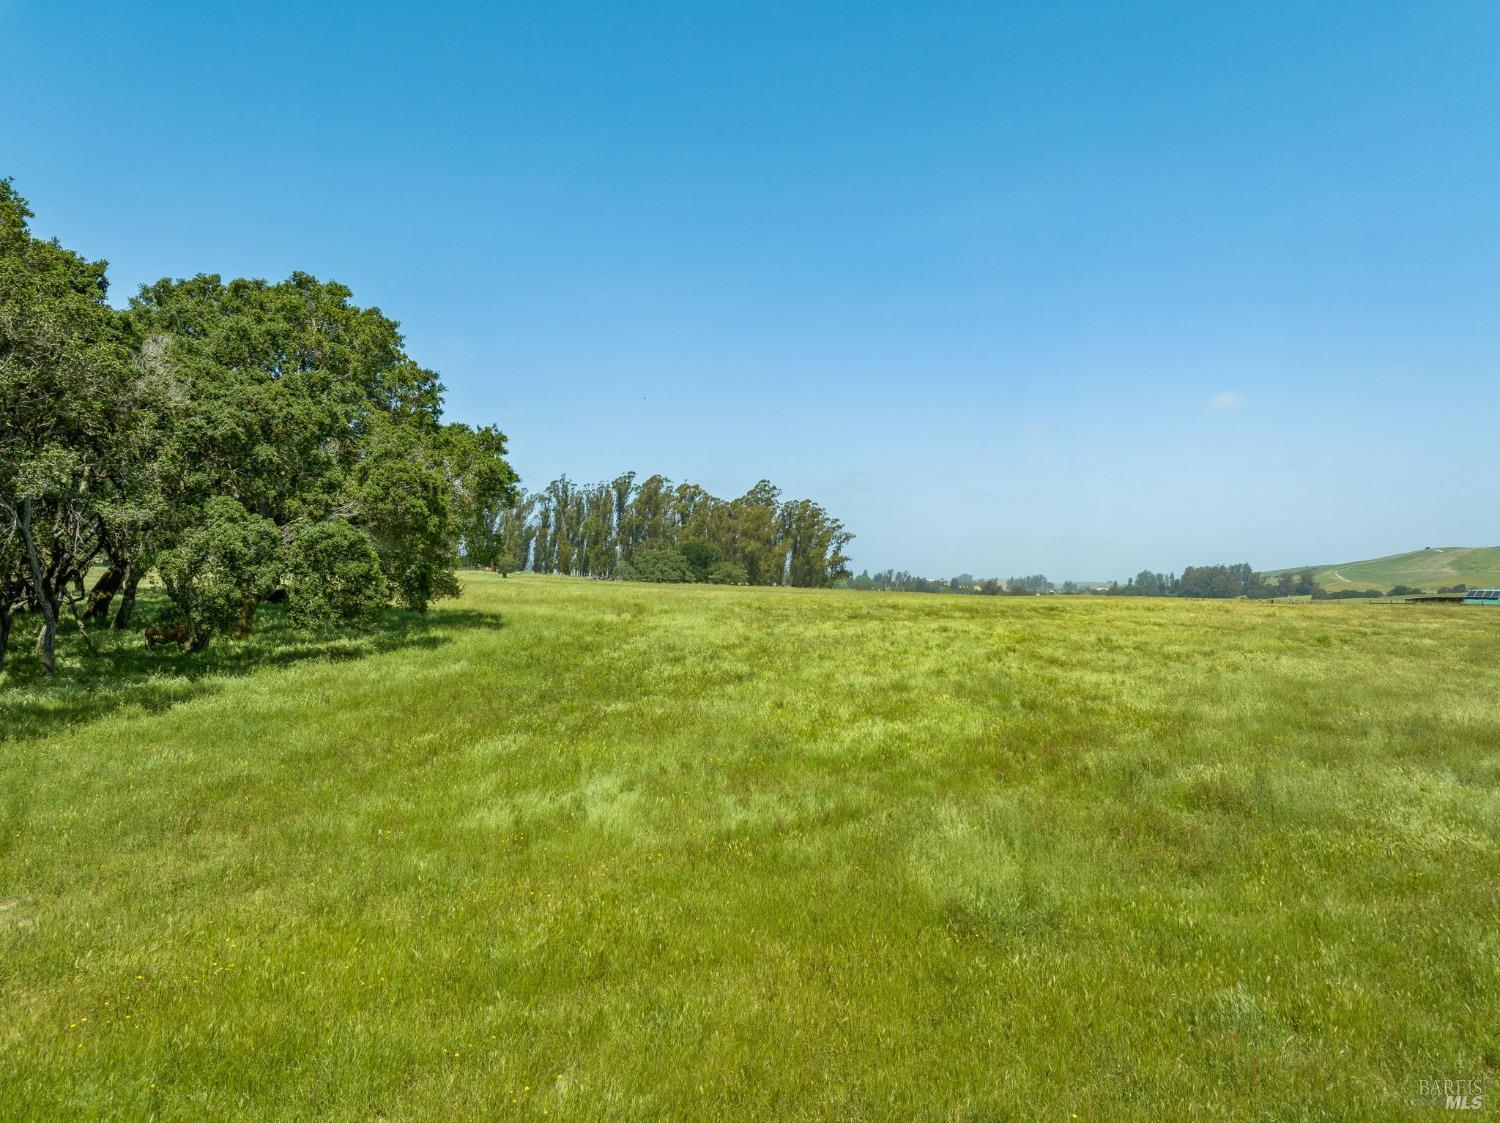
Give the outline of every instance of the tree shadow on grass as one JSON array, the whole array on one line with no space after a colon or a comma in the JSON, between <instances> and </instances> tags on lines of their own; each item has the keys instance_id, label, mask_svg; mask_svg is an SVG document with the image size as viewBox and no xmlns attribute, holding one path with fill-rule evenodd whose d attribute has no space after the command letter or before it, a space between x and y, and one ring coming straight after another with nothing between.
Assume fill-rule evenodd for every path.
<instances>
[{"instance_id":1,"label":"tree shadow on grass","mask_svg":"<svg viewBox=\"0 0 1500 1123\"><path fill-rule=\"evenodd\" d=\"M323 632L293 628L278 605L264 605L257 614L255 632L243 641L219 636L205 651L187 655L170 643L149 651L140 630L118 632L103 630L91 633L95 650L90 651L77 632L59 633L58 670L53 677L44 676L32 651L33 628L28 617L18 617L4 669L0 671L0 742L40 737L126 709L152 714L215 691L224 679L311 662L343 662L400 650L435 650L451 642L456 632L502 627L501 615L440 606L426 614L397 610L387 611L368 627L351 631Z\"/></svg>"}]
</instances>

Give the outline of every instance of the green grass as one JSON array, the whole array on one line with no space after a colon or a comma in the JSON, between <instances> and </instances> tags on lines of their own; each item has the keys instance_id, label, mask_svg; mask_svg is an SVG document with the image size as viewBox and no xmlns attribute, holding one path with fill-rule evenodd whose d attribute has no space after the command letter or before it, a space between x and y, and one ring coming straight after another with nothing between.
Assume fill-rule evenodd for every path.
<instances>
[{"instance_id":1,"label":"green grass","mask_svg":"<svg viewBox=\"0 0 1500 1123\"><path fill-rule=\"evenodd\" d=\"M115 645L86 660L70 645L57 683L38 682L23 651L0 680L0 1116L213 1119L1368 1119L1431 1118L1410 1103L1423 1079L1493 1079L1500 1064L1500 614L1488 610L1126 599L950 597L632 585L522 576L472 579L462 601L348 641L292 636L272 618L252 642L214 647L205 661Z\"/></svg>"},{"instance_id":2,"label":"green grass","mask_svg":"<svg viewBox=\"0 0 1500 1123\"><path fill-rule=\"evenodd\" d=\"M1434 591L1438 588L1464 583L1472 587L1500 586L1500 547L1448 547L1431 548L1375 559L1290 570L1293 574L1310 570L1319 584L1329 590L1348 589L1360 590L1375 588L1385 590L1399 584Z\"/></svg>"}]
</instances>

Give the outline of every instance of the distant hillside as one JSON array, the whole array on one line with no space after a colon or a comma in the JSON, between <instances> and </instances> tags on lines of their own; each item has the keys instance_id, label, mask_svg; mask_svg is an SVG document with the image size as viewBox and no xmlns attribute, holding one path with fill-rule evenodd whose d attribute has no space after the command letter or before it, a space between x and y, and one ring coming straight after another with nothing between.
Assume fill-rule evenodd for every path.
<instances>
[{"instance_id":1,"label":"distant hillside","mask_svg":"<svg viewBox=\"0 0 1500 1123\"><path fill-rule=\"evenodd\" d=\"M1429 548L1381 558L1343 563L1337 565L1300 567L1277 572L1311 572L1320 585L1329 590L1387 588L1400 584L1430 590L1462 583L1471 586L1500 586L1500 547L1464 547L1448 546Z\"/></svg>"}]
</instances>

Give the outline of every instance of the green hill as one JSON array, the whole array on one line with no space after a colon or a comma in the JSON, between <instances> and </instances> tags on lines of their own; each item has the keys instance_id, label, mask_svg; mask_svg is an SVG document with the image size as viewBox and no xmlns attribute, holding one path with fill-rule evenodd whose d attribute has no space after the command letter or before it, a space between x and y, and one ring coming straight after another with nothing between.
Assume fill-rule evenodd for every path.
<instances>
[{"instance_id":1,"label":"green hill","mask_svg":"<svg viewBox=\"0 0 1500 1123\"><path fill-rule=\"evenodd\" d=\"M1311 572L1320 585L1330 590L1349 589L1389 588L1395 585L1406 585L1432 591L1439 587L1461 584L1472 586L1500 585L1500 547L1446 547L1435 547L1374 559L1342 563L1337 565L1299 567L1279 572Z\"/></svg>"}]
</instances>

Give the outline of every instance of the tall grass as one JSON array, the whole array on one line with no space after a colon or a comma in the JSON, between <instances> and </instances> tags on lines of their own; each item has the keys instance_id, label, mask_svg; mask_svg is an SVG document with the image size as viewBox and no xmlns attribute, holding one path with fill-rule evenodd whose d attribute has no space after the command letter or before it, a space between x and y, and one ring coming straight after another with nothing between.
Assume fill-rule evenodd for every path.
<instances>
[{"instance_id":1,"label":"tall grass","mask_svg":"<svg viewBox=\"0 0 1500 1123\"><path fill-rule=\"evenodd\" d=\"M111 646L91 658L69 649L57 682L39 682L18 659L0 680L0 1118L974 1119L1419 1119L1418 1080L1493 1078L1500 1063L1500 615L1477 610L1125 600L958 598L707 587L651 587L522 576L472 579L461 602L351 640L268 631L207 661Z\"/></svg>"}]
</instances>

